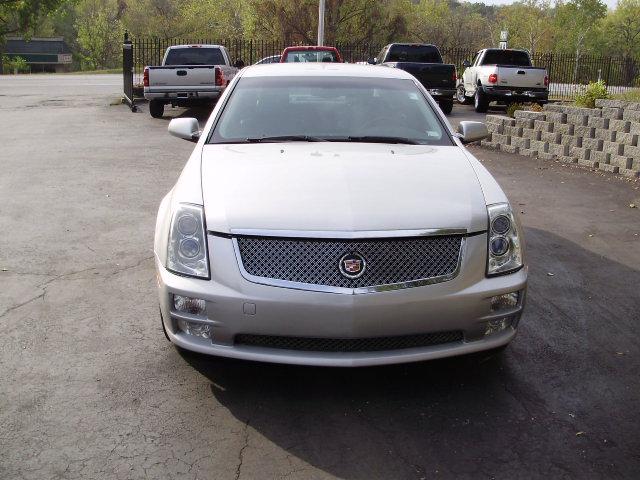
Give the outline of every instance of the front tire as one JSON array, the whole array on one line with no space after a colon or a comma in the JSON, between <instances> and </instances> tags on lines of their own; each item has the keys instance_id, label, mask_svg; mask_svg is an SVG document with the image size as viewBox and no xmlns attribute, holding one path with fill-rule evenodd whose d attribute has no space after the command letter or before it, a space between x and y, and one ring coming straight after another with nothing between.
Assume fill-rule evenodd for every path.
<instances>
[{"instance_id":1,"label":"front tire","mask_svg":"<svg viewBox=\"0 0 640 480\"><path fill-rule=\"evenodd\" d=\"M162 118L164 113L164 103L160 101L156 100L151 100L149 103L149 109L150 115L154 118Z\"/></svg>"},{"instance_id":2,"label":"front tire","mask_svg":"<svg viewBox=\"0 0 640 480\"><path fill-rule=\"evenodd\" d=\"M461 84L457 87L456 94L456 99L459 103L463 105L467 105L471 103L471 98L470 98L466 96L466 92L463 84Z\"/></svg>"},{"instance_id":3,"label":"front tire","mask_svg":"<svg viewBox=\"0 0 640 480\"><path fill-rule=\"evenodd\" d=\"M474 105L476 113L486 113L488 109L489 103L486 95L482 90L481 86L477 86L474 98Z\"/></svg>"},{"instance_id":4,"label":"front tire","mask_svg":"<svg viewBox=\"0 0 640 480\"><path fill-rule=\"evenodd\" d=\"M441 109L444 114L448 115L452 112L453 106L453 100L449 99L447 100L442 100L438 103Z\"/></svg>"}]
</instances>

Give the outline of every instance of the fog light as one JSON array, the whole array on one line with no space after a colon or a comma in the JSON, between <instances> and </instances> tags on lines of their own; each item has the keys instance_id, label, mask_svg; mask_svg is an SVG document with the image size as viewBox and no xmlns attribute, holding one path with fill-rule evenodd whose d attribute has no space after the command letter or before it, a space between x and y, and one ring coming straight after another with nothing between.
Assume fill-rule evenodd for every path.
<instances>
[{"instance_id":1,"label":"fog light","mask_svg":"<svg viewBox=\"0 0 640 480\"><path fill-rule=\"evenodd\" d=\"M205 338L211 338L212 334L212 326L204 323L187 321L179 318L178 323L179 328L184 332L190 335Z\"/></svg>"},{"instance_id":2,"label":"fog light","mask_svg":"<svg viewBox=\"0 0 640 480\"><path fill-rule=\"evenodd\" d=\"M174 295L174 307L176 311L184 312L195 315L200 315L204 316L206 313L206 304L205 300L178 295Z\"/></svg>"},{"instance_id":3,"label":"fog light","mask_svg":"<svg viewBox=\"0 0 640 480\"><path fill-rule=\"evenodd\" d=\"M491 298L491 311L494 312L502 310L507 309L515 308L518 304L519 298L519 292L513 292L505 294L496 296Z\"/></svg>"},{"instance_id":4,"label":"fog light","mask_svg":"<svg viewBox=\"0 0 640 480\"><path fill-rule=\"evenodd\" d=\"M511 317L497 319L489 320L487 323L485 332L485 336L495 334L505 330L511 325Z\"/></svg>"}]
</instances>

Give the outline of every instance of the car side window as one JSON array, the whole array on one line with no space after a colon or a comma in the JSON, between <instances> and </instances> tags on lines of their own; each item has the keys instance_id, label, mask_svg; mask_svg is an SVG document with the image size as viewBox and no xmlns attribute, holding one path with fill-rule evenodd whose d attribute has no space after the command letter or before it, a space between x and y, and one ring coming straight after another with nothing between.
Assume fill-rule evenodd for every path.
<instances>
[{"instance_id":1,"label":"car side window","mask_svg":"<svg viewBox=\"0 0 640 480\"><path fill-rule=\"evenodd\" d=\"M225 47L221 47L222 52L225 59L225 64L230 65L231 63L229 54Z\"/></svg>"},{"instance_id":2,"label":"car side window","mask_svg":"<svg viewBox=\"0 0 640 480\"><path fill-rule=\"evenodd\" d=\"M480 52L478 52L474 57L472 62L472 66L476 66L478 62L480 56Z\"/></svg>"}]
</instances>

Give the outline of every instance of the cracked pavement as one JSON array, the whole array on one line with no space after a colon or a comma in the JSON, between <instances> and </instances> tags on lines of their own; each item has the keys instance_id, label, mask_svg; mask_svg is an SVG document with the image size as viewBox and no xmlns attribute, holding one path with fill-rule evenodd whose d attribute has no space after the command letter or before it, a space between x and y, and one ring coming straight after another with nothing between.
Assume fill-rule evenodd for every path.
<instances>
[{"instance_id":1,"label":"cracked pavement","mask_svg":"<svg viewBox=\"0 0 640 480\"><path fill-rule=\"evenodd\" d=\"M0 479L251 479L612 478L635 478L640 468L640 335L640 210L628 208L630 203L640 204L640 185L611 176L471 147L501 182L525 224L531 279L527 307L518 337L501 358L480 356L393 367L346 370L264 365L210 358L175 350L164 338L159 322L152 251L156 207L177 177L193 146L166 134L167 119L151 119L144 106L134 115L123 105L110 105L120 94L120 75L0 76L0 298ZM477 117L467 108L455 106L453 120Z\"/></svg>"}]
</instances>

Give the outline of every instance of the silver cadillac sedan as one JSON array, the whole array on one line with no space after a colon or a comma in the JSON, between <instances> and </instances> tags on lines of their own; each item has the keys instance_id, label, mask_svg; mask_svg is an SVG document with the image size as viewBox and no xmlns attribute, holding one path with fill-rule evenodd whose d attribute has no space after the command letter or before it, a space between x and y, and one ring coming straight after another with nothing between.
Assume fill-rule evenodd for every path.
<instances>
[{"instance_id":1,"label":"silver cadillac sedan","mask_svg":"<svg viewBox=\"0 0 640 480\"><path fill-rule=\"evenodd\" d=\"M402 70L355 65L314 63L261 65L243 69L228 86L202 131L194 118L172 119L169 133L197 143L175 186L161 202L155 233L155 253L162 324L168 340L185 349L225 357L279 363L350 367L420 361L505 347L514 337L524 305L527 281L522 232L513 209L496 181L462 144L486 137L484 124L464 121L455 133L436 104L416 79Z\"/></svg>"}]
</instances>

